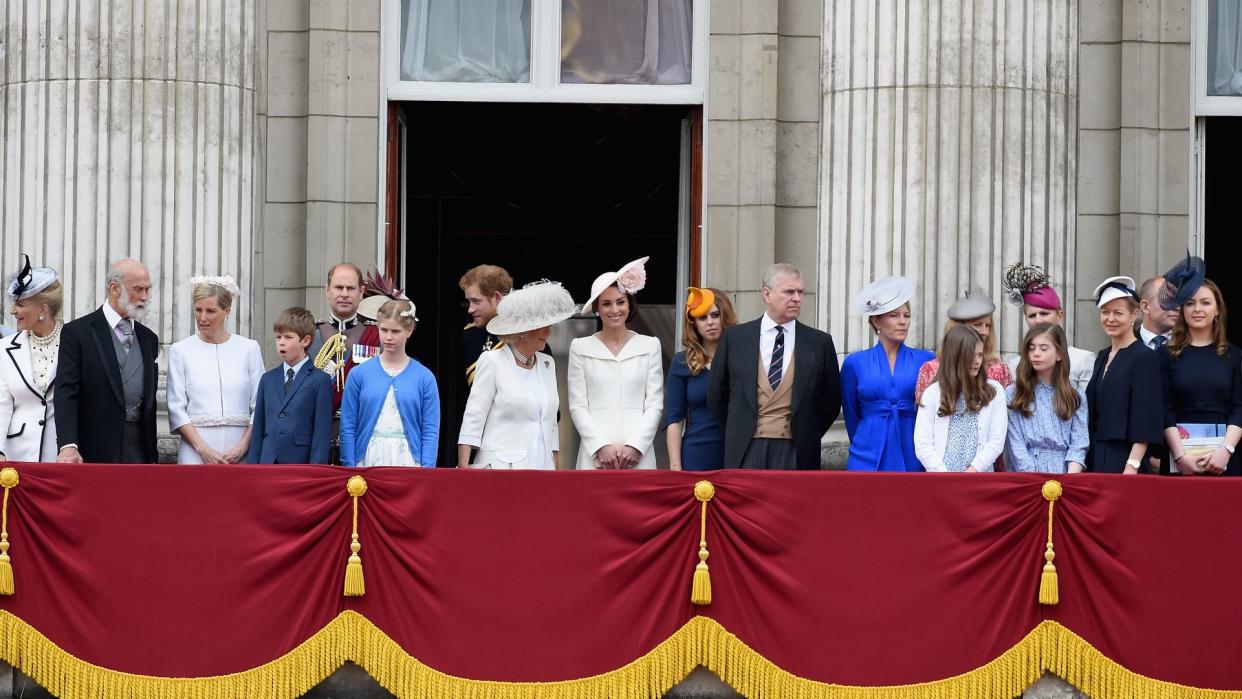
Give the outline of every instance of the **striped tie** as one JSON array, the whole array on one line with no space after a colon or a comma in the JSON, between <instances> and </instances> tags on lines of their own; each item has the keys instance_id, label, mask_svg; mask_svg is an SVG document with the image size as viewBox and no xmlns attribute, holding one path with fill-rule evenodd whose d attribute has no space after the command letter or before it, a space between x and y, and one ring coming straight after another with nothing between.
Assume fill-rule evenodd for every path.
<instances>
[{"instance_id":1,"label":"striped tie","mask_svg":"<svg viewBox=\"0 0 1242 699\"><path fill-rule=\"evenodd\" d=\"M784 349L784 327L775 325L776 337L771 357L771 360L767 375L771 387L774 391L778 389L782 378L782 364Z\"/></svg>"}]
</instances>

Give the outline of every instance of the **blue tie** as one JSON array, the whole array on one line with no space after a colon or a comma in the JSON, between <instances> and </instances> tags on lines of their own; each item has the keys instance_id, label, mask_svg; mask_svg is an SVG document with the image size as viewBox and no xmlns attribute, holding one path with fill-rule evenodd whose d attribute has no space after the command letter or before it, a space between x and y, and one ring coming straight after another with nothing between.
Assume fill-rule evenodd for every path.
<instances>
[{"instance_id":1,"label":"blue tie","mask_svg":"<svg viewBox=\"0 0 1242 699\"><path fill-rule=\"evenodd\" d=\"M776 335L769 368L767 374L770 386L774 391L778 389L782 378L782 368L784 348L784 328L779 325L775 327Z\"/></svg>"}]
</instances>

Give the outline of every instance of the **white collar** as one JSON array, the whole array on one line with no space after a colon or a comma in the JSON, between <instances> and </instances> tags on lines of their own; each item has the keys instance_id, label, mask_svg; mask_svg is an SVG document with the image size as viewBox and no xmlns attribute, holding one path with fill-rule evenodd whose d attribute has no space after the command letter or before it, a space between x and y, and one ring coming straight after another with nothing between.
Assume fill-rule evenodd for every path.
<instances>
[{"instance_id":1,"label":"white collar","mask_svg":"<svg viewBox=\"0 0 1242 699\"><path fill-rule=\"evenodd\" d=\"M761 320L761 334L769 332L779 324L769 316L765 311ZM792 333L798 319L794 319L786 322L779 325L788 333Z\"/></svg>"},{"instance_id":2,"label":"white collar","mask_svg":"<svg viewBox=\"0 0 1242 699\"><path fill-rule=\"evenodd\" d=\"M1145 345L1149 345L1154 338L1161 335L1167 339L1170 335L1166 334L1161 334L1155 333L1147 329L1144 325L1140 325L1139 332L1140 330L1140 338Z\"/></svg>"},{"instance_id":3,"label":"white collar","mask_svg":"<svg viewBox=\"0 0 1242 699\"><path fill-rule=\"evenodd\" d=\"M109 328L115 329L117 325L122 319L120 315L112 306L109 302L105 301L102 306L102 310L108 323Z\"/></svg>"},{"instance_id":4,"label":"white collar","mask_svg":"<svg viewBox=\"0 0 1242 699\"><path fill-rule=\"evenodd\" d=\"M286 362L282 362L287 369L293 369L295 374L295 375L299 372L301 367L307 362L309 358L308 355L304 355L302 360L291 366Z\"/></svg>"}]
</instances>

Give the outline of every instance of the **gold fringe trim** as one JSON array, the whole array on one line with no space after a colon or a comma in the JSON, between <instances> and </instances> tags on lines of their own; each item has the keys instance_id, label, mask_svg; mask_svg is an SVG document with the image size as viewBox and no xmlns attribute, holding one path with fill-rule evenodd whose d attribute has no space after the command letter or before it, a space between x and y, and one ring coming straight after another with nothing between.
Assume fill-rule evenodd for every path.
<instances>
[{"instance_id":1,"label":"gold fringe trim","mask_svg":"<svg viewBox=\"0 0 1242 699\"><path fill-rule=\"evenodd\" d=\"M66 699L124 696L136 699L223 699L227 697L265 697L289 699L302 695L348 661L356 662L389 691L401 697L525 699L609 699L615 697L661 697L701 664L745 696L844 699L891 697L902 699L987 699L1018 696L1046 671L1058 675L1095 699L1125 698L1153 699L1242 698L1242 691L1204 690L1153 679L1126 670L1057 622L1044 621L1015 646L979 669L938 681L909 685L865 687L828 684L796 677L768 661L711 618L697 616L641 658L610 672L582 679L528 683L473 680L451 676L421 664L358 612L346 611L286 655L251 670L220 676L197 678L169 678L131 674L98 667L69 655L24 621L0 609L0 656L57 696Z\"/></svg>"}]
</instances>

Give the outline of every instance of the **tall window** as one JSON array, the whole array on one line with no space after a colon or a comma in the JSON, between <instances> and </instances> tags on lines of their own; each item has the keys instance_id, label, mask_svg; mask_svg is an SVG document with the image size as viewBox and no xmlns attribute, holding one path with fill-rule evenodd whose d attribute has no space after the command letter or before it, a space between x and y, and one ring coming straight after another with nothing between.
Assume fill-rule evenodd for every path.
<instances>
[{"instance_id":1,"label":"tall window","mask_svg":"<svg viewBox=\"0 0 1242 699\"><path fill-rule=\"evenodd\" d=\"M706 22L707 0L388 0L389 26L398 26L400 39L387 53L390 99L469 99L495 101L555 101L663 103L701 104L705 88Z\"/></svg>"}]
</instances>

